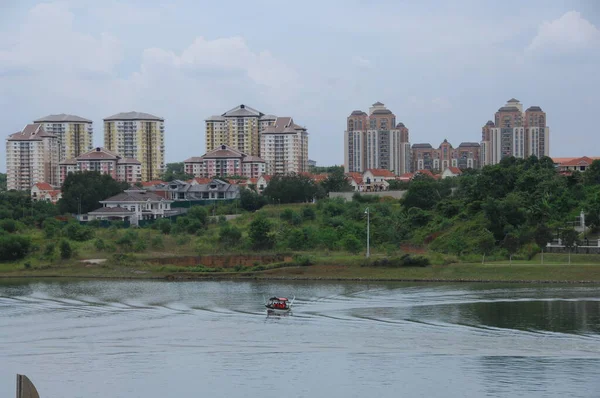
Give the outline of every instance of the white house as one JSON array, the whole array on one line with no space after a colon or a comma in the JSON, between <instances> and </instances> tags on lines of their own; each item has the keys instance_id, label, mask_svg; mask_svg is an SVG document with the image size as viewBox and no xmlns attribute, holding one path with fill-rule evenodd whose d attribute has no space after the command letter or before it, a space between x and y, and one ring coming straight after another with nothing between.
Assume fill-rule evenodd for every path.
<instances>
[{"instance_id":1,"label":"white house","mask_svg":"<svg viewBox=\"0 0 600 398\"><path fill-rule=\"evenodd\" d=\"M87 214L82 217L82 221L99 220L117 220L128 221L137 226L139 220L151 220L166 217L172 214L171 205L173 201L164 198L154 193L143 190L135 190L131 189L101 201L102 207Z\"/></svg>"},{"instance_id":2,"label":"white house","mask_svg":"<svg viewBox=\"0 0 600 398\"><path fill-rule=\"evenodd\" d=\"M448 167L442 172L441 177L443 179L450 177L454 177L458 176L462 174L462 171L457 167Z\"/></svg>"}]
</instances>

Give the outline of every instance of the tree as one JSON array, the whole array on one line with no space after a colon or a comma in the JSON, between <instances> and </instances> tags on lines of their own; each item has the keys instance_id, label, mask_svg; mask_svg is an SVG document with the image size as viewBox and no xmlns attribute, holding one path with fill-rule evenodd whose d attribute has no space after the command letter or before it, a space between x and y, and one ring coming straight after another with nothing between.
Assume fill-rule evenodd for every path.
<instances>
[{"instance_id":1,"label":"tree","mask_svg":"<svg viewBox=\"0 0 600 398\"><path fill-rule=\"evenodd\" d=\"M183 161L178 163L167 163L165 170L161 177L162 180L168 182L175 180L180 180L185 181L194 178L194 176L190 174L185 173L184 169L184 165Z\"/></svg>"},{"instance_id":2,"label":"tree","mask_svg":"<svg viewBox=\"0 0 600 398\"><path fill-rule=\"evenodd\" d=\"M600 184L600 160L596 159L592 163L586 170L583 174L583 180L586 185L593 185Z\"/></svg>"},{"instance_id":3,"label":"tree","mask_svg":"<svg viewBox=\"0 0 600 398\"><path fill-rule=\"evenodd\" d=\"M25 257L28 253L31 246L31 241L28 237L17 235L0 235L0 261L13 261L18 260Z\"/></svg>"},{"instance_id":4,"label":"tree","mask_svg":"<svg viewBox=\"0 0 600 398\"><path fill-rule=\"evenodd\" d=\"M4 173L0 173L0 191L6 191L7 187L7 175Z\"/></svg>"},{"instance_id":5,"label":"tree","mask_svg":"<svg viewBox=\"0 0 600 398\"><path fill-rule=\"evenodd\" d=\"M425 210L431 210L437 203L450 195L451 189L448 182L441 181L437 181L430 177L422 175L418 175L411 182L403 200L404 205L408 208L415 207Z\"/></svg>"},{"instance_id":6,"label":"tree","mask_svg":"<svg viewBox=\"0 0 600 398\"><path fill-rule=\"evenodd\" d=\"M356 254L360 252L362 248L362 244L360 240L353 235L346 235L342 242L344 249L353 254Z\"/></svg>"},{"instance_id":7,"label":"tree","mask_svg":"<svg viewBox=\"0 0 600 398\"><path fill-rule=\"evenodd\" d=\"M258 210L267 204L267 201L265 197L252 190L248 189L241 189L240 194L240 206L245 210L252 212Z\"/></svg>"},{"instance_id":8,"label":"tree","mask_svg":"<svg viewBox=\"0 0 600 398\"><path fill-rule=\"evenodd\" d=\"M127 189L130 186L124 182L117 182L109 175L96 172L85 171L68 174L62 186L62 199L59 200L58 205L61 213L87 213L100 207L99 201L106 199L119 193Z\"/></svg>"},{"instance_id":9,"label":"tree","mask_svg":"<svg viewBox=\"0 0 600 398\"><path fill-rule=\"evenodd\" d=\"M241 231L237 227L226 224L220 228L219 235L219 241L223 244L227 246L233 246L237 245L241 241L242 235Z\"/></svg>"},{"instance_id":10,"label":"tree","mask_svg":"<svg viewBox=\"0 0 600 398\"><path fill-rule=\"evenodd\" d=\"M544 249L548 243L552 241L553 235L552 230L548 226L544 224L539 224L534 233L534 239L536 243L541 250L541 259L542 265L544 260L543 259Z\"/></svg>"},{"instance_id":11,"label":"tree","mask_svg":"<svg viewBox=\"0 0 600 398\"><path fill-rule=\"evenodd\" d=\"M163 218L158 221L157 226L157 227L162 234L168 235L171 231L172 227L171 222L171 220L164 218Z\"/></svg>"},{"instance_id":12,"label":"tree","mask_svg":"<svg viewBox=\"0 0 600 398\"><path fill-rule=\"evenodd\" d=\"M509 255L510 262L512 263L512 258L513 254L517 252L520 246L520 241L516 234L513 233L509 233L505 235L503 242L503 247L508 251Z\"/></svg>"},{"instance_id":13,"label":"tree","mask_svg":"<svg viewBox=\"0 0 600 398\"><path fill-rule=\"evenodd\" d=\"M571 254L572 248L576 245L578 237L578 232L573 229L565 229L561 234L563 241L564 246L568 249L569 257L569 265L571 262Z\"/></svg>"},{"instance_id":14,"label":"tree","mask_svg":"<svg viewBox=\"0 0 600 398\"><path fill-rule=\"evenodd\" d=\"M60 253L62 259L69 259L72 255L72 248L70 244L67 240L62 240L59 247Z\"/></svg>"},{"instance_id":15,"label":"tree","mask_svg":"<svg viewBox=\"0 0 600 398\"><path fill-rule=\"evenodd\" d=\"M192 206L194 207L190 208L186 215L186 217L190 219L190 221L196 221L200 223L201 227L207 226L208 222L208 213L205 207L201 206Z\"/></svg>"},{"instance_id":16,"label":"tree","mask_svg":"<svg viewBox=\"0 0 600 398\"><path fill-rule=\"evenodd\" d=\"M266 250L272 248L274 244L274 240L271 231L271 223L265 218L261 216L254 219L251 223L249 229L249 236L252 247L255 250Z\"/></svg>"},{"instance_id":17,"label":"tree","mask_svg":"<svg viewBox=\"0 0 600 398\"><path fill-rule=\"evenodd\" d=\"M275 203L293 203L310 202L318 195L318 188L312 179L307 176L298 174L292 174L290 175L276 175L272 177L262 194L268 197Z\"/></svg>"},{"instance_id":18,"label":"tree","mask_svg":"<svg viewBox=\"0 0 600 398\"><path fill-rule=\"evenodd\" d=\"M327 195L330 192L348 192L353 191L353 187L348 181L347 177L345 176L343 168L335 168L327 177L327 178L320 183Z\"/></svg>"}]
</instances>

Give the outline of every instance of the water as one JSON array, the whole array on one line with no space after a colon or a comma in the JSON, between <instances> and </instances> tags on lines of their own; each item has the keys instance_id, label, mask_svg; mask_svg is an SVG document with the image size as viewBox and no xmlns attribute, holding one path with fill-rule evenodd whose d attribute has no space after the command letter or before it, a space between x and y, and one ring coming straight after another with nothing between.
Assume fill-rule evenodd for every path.
<instances>
[{"instance_id":1,"label":"water","mask_svg":"<svg viewBox=\"0 0 600 398\"><path fill-rule=\"evenodd\" d=\"M0 281L0 397L14 397L16 372L30 377L44 398L99 397L374 397L600 397L600 290L593 286L579 286L454 284L344 283L88 281ZM271 294L296 296L295 310L292 316L267 317L261 301Z\"/></svg>"}]
</instances>

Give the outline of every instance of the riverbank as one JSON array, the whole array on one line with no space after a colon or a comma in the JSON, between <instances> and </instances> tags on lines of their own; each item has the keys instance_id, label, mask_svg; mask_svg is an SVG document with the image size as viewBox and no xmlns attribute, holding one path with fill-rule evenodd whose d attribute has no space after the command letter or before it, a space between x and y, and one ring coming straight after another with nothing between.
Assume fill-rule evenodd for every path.
<instances>
[{"instance_id":1,"label":"riverbank","mask_svg":"<svg viewBox=\"0 0 600 398\"><path fill-rule=\"evenodd\" d=\"M558 259L547 255L546 259L549 263L542 265L539 258L511 263L505 262L493 262L484 264L466 263L420 267L404 267L392 268L365 266L361 257L355 256L330 256L313 258L314 265L303 265L291 263L276 263L251 267L219 268L207 268L203 266L167 266L148 261L119 264L111 262L71 262L48 265L30 269L15 265L0 264L0 278L75 278L98 279L150 279L182 281L187 280L298 280L375 281L438 282L475 282L488 283L492 282L535 283L600 283L600 263L585 263L585 259L592 260L589 256L573 256L571 265L552 261Z\"/></svg>"}]
</instances>

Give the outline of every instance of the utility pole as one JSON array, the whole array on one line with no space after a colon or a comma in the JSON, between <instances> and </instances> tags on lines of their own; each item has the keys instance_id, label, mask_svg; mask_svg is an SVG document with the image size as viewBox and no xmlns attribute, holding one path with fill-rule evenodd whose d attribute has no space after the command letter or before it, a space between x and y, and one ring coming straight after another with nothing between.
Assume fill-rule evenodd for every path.
<instances>
[{"instance_id":1,"label":"utility pole","mask_svg":"<svg viewBox=\"0 0 600 398\"><path fill-rule=\"evenodd\" d=\"M368 207L367 207L365 211L365 214L367 214L367 243L366 258L369 258L370 256L370 211Z\"/></svg>"}]
</instances>

